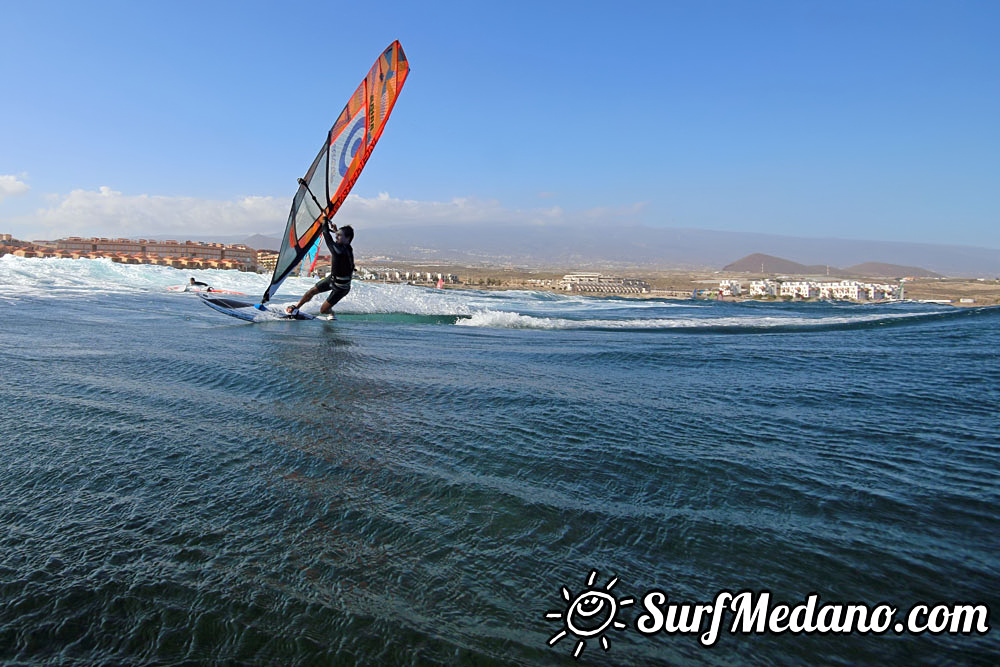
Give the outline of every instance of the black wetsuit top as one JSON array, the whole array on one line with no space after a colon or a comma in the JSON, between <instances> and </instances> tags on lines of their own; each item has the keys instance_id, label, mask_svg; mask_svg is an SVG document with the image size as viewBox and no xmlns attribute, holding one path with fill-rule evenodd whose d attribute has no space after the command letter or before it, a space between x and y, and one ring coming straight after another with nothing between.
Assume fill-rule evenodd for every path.
<instances>
[{"instance_id":1,"label":"black wetsuit top","mask_svg":"<svg viewBox=\"0 0 1000 667\"><path fill-rule=\"evenodd\" d=\"M323 225L324 240L332 253L332 265L331 276L336 287L343 288L349 288L355 267L354 263L353 250L350 243L336 243L327 225Z\"/></svg>"}]
</instances>

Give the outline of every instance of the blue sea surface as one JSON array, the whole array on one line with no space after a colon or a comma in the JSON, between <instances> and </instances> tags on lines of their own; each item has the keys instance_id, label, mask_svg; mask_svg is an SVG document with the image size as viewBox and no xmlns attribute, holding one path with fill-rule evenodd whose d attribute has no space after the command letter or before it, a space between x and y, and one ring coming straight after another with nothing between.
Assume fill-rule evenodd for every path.
<instances>
[{"instance_id":1,"label":"blue sea surface","mask_svg":"<svg viewBox=\"0 0 1000 667\"><path fill-rule=\"evenodd\" d=\"M338 321L245 323L208 309L195 294L167 291L191 277L259 298L267 279L253 274L117 265L106 261L5 258L0 265L0 661L21 663L454 664L995 664L1000 652L998 633L734 634L724 630L713 647L702 646L698 633L642 635L636 626L645 593L659 588L673 602L710 603L719 591L769 591L776 603L799 605L813 592L825 603L891 604L901 619L914 604L962 603L1000 606L1000 309L917 304L747 303L586 298L534 292L484 292L359 283L337 309ZM593 587L636 602L616 610L622 625L585 638L566 632L570 600ZM293 302L311 283L293 277L277 298Z\"/></svg>"}]
</instances>

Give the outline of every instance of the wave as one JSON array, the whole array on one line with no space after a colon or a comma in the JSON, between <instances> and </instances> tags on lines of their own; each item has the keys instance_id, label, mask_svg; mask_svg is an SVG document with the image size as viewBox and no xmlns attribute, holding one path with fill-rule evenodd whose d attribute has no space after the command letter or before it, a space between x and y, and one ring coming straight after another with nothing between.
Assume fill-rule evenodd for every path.
<instances>
[{"instance_id":1,"label":"wave","mask_svg":"<svg viewBox=\"0 0 1000 667\"><path fill-rule=\"evenodd\" d=\"M983 315L993 316L1000 315L1000 307L961 310L955 309L949 311L869 314L854 316L818 317L773 316L734 316L704 317L605 319L572 319L553 317L538 317L511 312L484 310L456 320L458 326L549 330L558 329L647 331L660 330L675 332L706 333L764 333L825 331L867 329L889 326L900 326Z\"/></svg>"},{"instance_id":2,"label":"wave","mask_svg":"<svg viewBox=\"0 0 1000 667\"><path fill-rule=\"evenodd\" d=\"M31 294L40 291L94 291L117 292L163 290L171 286L188 283L190 276L220 289L258 293L263 293L269 278L260 274L218 269L178 269L171 267L151 265L132 265L113 262L109 259L23 258L12 255L0 256L0 284L15 288L22 293Z\"/></svg>"},{"instance_id":3,"label":"wave","mask_svg":"<svg viewBox=\"0 0 1000 667\"><path fill-rule=\"evenodd\" d=\"M194 299L194 293L169 292L168 288L186 284L192 277L217 289L246 293L251 301L263 294L269 283L269 275L221 269L183 269L152 265L130 265L113 262L109 259L28 258L6 255L0 258L0 284L4 299L16 299L21 296L54 297L87 293L131 293L156 292L168 294L173 298ZM364 283L355 280L349 299L338 305L337 312L364 314L391 313L406 313L415 315L455 317L472 314L477 309L476 300L484 297L473 292L450 290L445 291L403 284ZM293 277L287 278L273 301L293 303L315 283L316 278ZM316 297L304 310L317 313L322 299Z\"/></svg>"},{"instance_id":4,"label":"wave","mask_svg":"<svg viewBox=\"0 0 1000 667\"><path fill-rule=\"evenodd\" d=\"M762 333L841 330L909 325L942 319L972 316L980 312L997 313L997 308L956 309L949 306L908 303L889 304L722 302L584 296L525 290L497 291L438 289L413 285L355 281L350 296L336 306L337 317L367 321L508 329L649 331L731 333ZM268 275L220 269L179 269L161 266L117 264L108 259L40 259L0 256L0 303L9 304L23 297L53 298L84 293L158 293L168 299L193 299L193 294L169 292L168 287L185 284L191 276L218 289L244 292L250 301L266 290ZM273 301L292 304L316 282L313 278L289 277ZM317 314L322 298L316 298L303 309Z\"/></svg>"}]
</instances>

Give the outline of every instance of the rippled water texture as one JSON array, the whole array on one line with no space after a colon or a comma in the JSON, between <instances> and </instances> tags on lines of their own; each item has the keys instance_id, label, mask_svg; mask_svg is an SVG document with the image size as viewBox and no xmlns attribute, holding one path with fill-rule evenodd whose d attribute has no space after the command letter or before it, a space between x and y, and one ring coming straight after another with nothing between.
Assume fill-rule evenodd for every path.
<instances>
[{"instance_id":1,"label":"rippled water texture","mask_svg":"<svg viewBox=\"0 0 1000 667\"><path fill-rule=\"evenodd\" d=\"M247 324L207 309L195 295L165 291L193 275L220 288L260 295L266 279L246 274L5 257L0 260L0 661L112 663L207 661L277 664L572 663L573 639L546 644L562 625L544 614L567 607L559 590L581 592L592 569L601 584L617 576L616 594L636 596L658 587L676 601L708 602L721 590L766 590L791 605L817 591L823 601L890 603L904 610L917 602L978 602L1000 609L1000 440L1000 311L922 305L746 304L574 298L548 294L439 291L400 285L358 284L338 308L338 321ZM691 636L641 636L634 629L635 609L621 612L628 629L608 631L609 652L589 642L580 663L650 664L988 662L1000 653L995 629L985 636L747 636L724 634L711 650ZM279 297L290 301L310 285L293 278Z\"/></svg>"}]
</instances>

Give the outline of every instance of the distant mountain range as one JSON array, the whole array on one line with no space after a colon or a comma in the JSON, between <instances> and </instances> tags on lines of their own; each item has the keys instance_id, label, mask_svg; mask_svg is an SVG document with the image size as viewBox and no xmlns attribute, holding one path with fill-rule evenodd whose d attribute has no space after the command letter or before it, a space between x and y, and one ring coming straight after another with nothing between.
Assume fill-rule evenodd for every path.
<instances>
[{"instance_id":1,"label":"distant mountain range","mask_svg":"<svg viewBox=\"0 0 1000 667\"><path fill-rule=\"evenodd\" d=\"M641 268L720 269L733 263L733 258L757 253L775 258L794 257L812 273L826 274L826 267L845 267L838 275L857 273L875 275L864 267L869 263L890 274L921 275L935 274L968 277L1000 277L1000 249L918 243L794 237L753 233L636 226L592 225L517 225L481 226L461 225L405 225L356 230L355 248L359 256L385 255L400 259L479 264L512 264L531 267L572 268ZM257 249L278 249L278 237L256 235L191 239L244 244ZM775 269L779 273L794 273Z\"/></svg>"},{"instance_id":2,"label":"distant mountain range","mask_svg":"<svg viewBox=\"0 0 1000 667\"><path fill-rule=\"evenodd\" d=\"M258 234L256 234L238 241L232 241L229 243L241 243L256 250L273 250L277 251L280 247L280 239L275 237L269 237Z\"/></svg>"},{"instance_id":3,"label":"distant mountain range","mask_svg":"<svg viewBox=\"0 0 1000 667\"><path fill-rule=\"evenodd\" d=\"M768 274L826 276L847 278L854 277L878 277L899 279L905 277L928 277L939 278L943 275L922 268L875 262L867 262L843 268L826 265L805 265L785 259L759 253L754 253L723 267L723 271L759 274Z\"/></svg>"}]
</instances>

